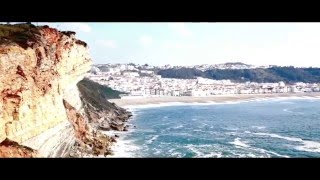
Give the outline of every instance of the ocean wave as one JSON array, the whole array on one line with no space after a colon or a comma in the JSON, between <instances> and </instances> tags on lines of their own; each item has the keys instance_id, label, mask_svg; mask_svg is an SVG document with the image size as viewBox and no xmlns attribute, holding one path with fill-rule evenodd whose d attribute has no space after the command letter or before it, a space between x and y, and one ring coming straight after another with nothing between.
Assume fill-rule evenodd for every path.
<instances>
[{"instance_id":1,"label":"ocean wave","mask_svg":"<svg viewBox=\"0 0 320 180\"><path fill-rule=\"evenodd\" d=\"M177 126L171 128L173 129L179 129L184 127L184 125L179 125Z\"/></svg>"},{"instance_id":2,"label":"ocean wave","mask_svg":"<svg viewBox=\"0 0 320 180\"><path fill-rule=\"evenodd\" d=\"M237 138L232 142L228 142L231 144L235 145L236 147L240 147L245 149L249 152L244 155L243 153L241 156L250 157L271 157L271 155L274 155L280 157L284 157L288 158L290 156L284 155L282 155L275 152L271 151L256 147L253 147L245 143L248 143L244 141L241 141L241 138ZM254 152L250 152L250 150L252 151ZM257 154L254 154L255 153Z\"/></svg>"},{"instance_id":3,"label":"ocean wave","mask_svg":"<svg viewBox=\"0 0 320 180\"><path fill-rule=\"evenodd\" d=\"M240 129L237 127L226 127L222 129L224 129L230 131L236 131Z\"/></svg>"},{"instance_id":4,"label":"ocean wave","mask_svg":"<svg viewBox=\"0 0 320 180\"><path fill-rule=\"evenodd\" d=\"M145 133L157 133L157 131L153 129L145 129L139 128L138 131Z\"/></svg>"},{"instance_id":5,"label":"ocean wave","mask_svg":"<svg viewBox=\"0 0 320 180\"><path fill-rule=\"evenodd\" d=\"M283 109L284 112L288 112L292 113L294 111L291 111L286 108Z\"/></svg>"},{"instance_id":6,"label":"ocean wave","mask_svg":"<svg viewBox=\"0 0 320 180\"><path fill-rule=\"evenodd\" d=\"M237 132L226 132L225 134L229 135L234 136L238 134Z\"/></svg>"},{"instance_id":7,"label":"ocean wave","mask_svg":"<svg viewBox=\"0 0 320 180\"><path fill-rule=\"evenodd\" d=\"M183 154L180 152L176 150L178 149L174 148L172 148L168 150L167 153L171 155L168 156L175 157L183 157Z\"/></svg>"},{"instance_id":8,"label":"ocean wave","mask_svg":"<svg viewBox=\"0 0 320 180\"><path fill-rule=\"evenodd\" d=\"M309 141L303 141L303 143L302 141L303 145L295 147L296 150L302 151L313 152L320 153L320 144L319 142Z\"/></svg>"},{"instance_id":9,"label":"ocean wave","mask_svg":"<svg viewBox=\"0 0 320 180\"><path fill-rule=\"evenodd\" d=\"M162 154L162 151L161 150L157 148L156 148L151 149L155 152L153 152L154 155L158 155Z\"/></svg>"},{"instance_id":10,"label":"ocean wave","mask_svg":"<svg viewBox=\"0 0 320 180\"><path fill-rule=\"evenodd\" d=\"M282 104L296 104L296 103L288 101L283 101L285 102L279 102Z\"/></svg>"},{"instance_id":11,"label":"ocean wave","mask_svg":"<svg viewBox=\"0 0 320 180\"><path fill-rule=\"evenodd\" d=\"M126 158L135 157L135 152L139 151L141 148L135 145L134 145L133 141L129 140L125 140L120 138L111 148L111 150L115 153L111 156L108 157L113 158Z\"/></svg>"},{"instance_id":12,"label":"ocean wave","mask_svg":"<svg viewBox=\"0 0 320 180\"><path fill-rule=\"evenodd\" d=\"M266 157L269 158L273 156L280 157L289 158L289 156L280 154L272 151L256 147L253 147L247 144L247 142L241 140L241 138L236 138L233 142L229 142L230 144L234 144L237 148L241 148L239 150L231 148L224 146L223 147L218 145L196 145L190 144L185 146L188 150L194 153L195 153L195 157L202 157L206 158L213 157L217 158L226 157L233 157L248 158L246 157L253 158L262 158ZM168 153L172 153L175 149L171 149Z\"/></svg>"},{"instance_id":13,"label":"ocean wave","mask_svg":"<svg viewBox=\"0 0 320 180\"><path fill-rule=\"evenodd\" d=\"M186 145L188 146L184 146L186 147L194 153L196 154L196 157L201 157L205 154L199 150L196 146L192 145Z\"/></svg>"},{"instance_id":14,"label":"ocean wave","mask_svg":"<svg viewBox=\"0 0 320 180\"><path fill-rule=\"evenodd\" d=\"M223 157L223 156L222 152L210 152L200 157L207 158L219 158Z\"/></svg>"},{"instance_id":15,"label":"ocean wave","mask_svg":"<svg viewBox=\"0 0 320 180\"><path fill-rule=\"evenodd\" d=\"M171 156L180 158L183 157L183 154L179 152L176 151L176 152L171 153Z\"/></svg>"},{"instance_id":16,"label":"ocean wave","mask_svg":"<svg viewBox=\"0 0 320 180\"><path fill-rule=\"evenodd\" d=\"M232 142L228 142L231 144L235 145L237 147L242 147L247 148L251 146L249 145L247 145L246 142L239 141L241 140L241 138L237 138Z\"/></svg>"},{"instance_id":17,"label":"ocean wave","mask_svg":"<svg viewBox=\"0 0 320 180\"><path fill-rule=\"evenodd\" d=\"M185 126L183 125L176 125L178 126L168 127L167 126L166 130L179 129L183 128ZM172 123L167 123L170 124Z\"/></svg>"},{"instance_id":18,"label":"ocean wave","mask_svg":"<svg viewBox=\"0 0 320 180\"><path fill-rule=\"evenodd\" d=\"M199 129L195 129L192 131L197 132L203 132L203 130Z\"/></svg>"},{"instance_id":19,"label":"ocean wave","mask_svg":"<svg viewBox=\"0 0 320 180\"><path fill-rule=\"evenodd\" d=\"M289 141L298 142L302 144L297 146L296 145L295 149L300 151L315 152L319 153L320 151L320 142L310 141L304 140L300 138L294 137L281 136L281 135L269 133L254 133L255 135L259 135L272 137L275 138L284 139Z\"/></svg>"},{"instance_id":20,"label":"ocean wave","mask_svg":"<svg viewBox=\"0 0 320 180\"><path fill-rule=\"evenodd\" d=\"M184 106L194 104L192 103L176 102L168 102L164 103L151 104L137 105L131 105L125 106L123 107L131 110L145 109L152 108L164 107L171 106ZM195 105L197 105L196 103Z\"/></svg>"},{"instance_id":21,"label":"ocean wave","mask_svg":"<svg viewBox=\"0 0 320 180\"><path fill-rule=\"evenodd\" d=\"M197 145L189 144L184 147L186 148L192 152L195 153L195 158L219 158L223 157L222 153L221 151L215 152L219 149L213 147L212 145Z\"/></svg>"},{"instance_id":22,"label":"ocean wave","mask_svg":"<svg viewBox=\"0 0 320 180\"><path fill-rule=\"evenodd\" d=\"M260 148L253 148L253 150L257 151L263 154L265 154L269 157L271 157L270 154L274 155L278 157L281 157L288 158L290 157L286 155L282 155L272 151L267 150Z\"/></svg>"},{"instance_id":23,"label":"ocean wave","mask_svg":"<svg viewBox=\"0 0 320 180\"><path fill-rule=\"evenodd\" d=\"M301 100L306 99L319 100L320 96L312 96L314 97L308 96L290 96L286 97L272 97L258 98L251 100L254 101L278 101L295 100ZM296 104L293 102L281 102L279 103L288 104Z\"/></svg>"},{"instance_id":24,"label":"ocean wave","mask_svg":"<svg viewBox=\"0 0 320 180\"><path fill-rule=\"evenodd\" d=\"M150 139L146 141L146 144L150 144L154 141L160 136L158 135L154 135L154 137L153 135L151 139L150 137Z\"/></svg>"},{"instance_id":25,"label":"ocean wave","mask_svg":"<svg viewBox=\"0 0 320 180\"><path fill-rule=\"evenodd\" d=\"M266 129L266 127L264 126L250 126L253 128L261 130L262 129Z\"/></svg>"},{"instance_id":26,"label":"ocean wave","mask_svg":"<svg viewBox=\"0 0 320 180\"><path fill-rule=\"evenodd\" d=\"M190 106L195 105L193 106L198 106L205 105L203 106L210 105L218 105L235 104L251 102L268 101L272 100L273 101L280 101L294 99L310 99L319 100L320 96L312 96L314 97L308 96L291 96L287 97L270 97L258 98L260 97L255 98L240 100L234 100L222 102L207 101L205 102L168 102L151 104L135 105L127 105L122 107L125 108L131 111L136 111L140 109L156 108L160 107L175 106Z\"/></svg>"},{"instance_id":27,"label":"ocean wave","mask_svg":"<svg viewBox=\"0 0 320 180\"><path fill-rule=\"evenodd\" d=\"M269 133L253 133L254 135L265 136L271 137L274 138L284 139L290 141L301 142L304 141L300 138L292 137L282 136L277 134Z\"/></svg>"}]
</instances>

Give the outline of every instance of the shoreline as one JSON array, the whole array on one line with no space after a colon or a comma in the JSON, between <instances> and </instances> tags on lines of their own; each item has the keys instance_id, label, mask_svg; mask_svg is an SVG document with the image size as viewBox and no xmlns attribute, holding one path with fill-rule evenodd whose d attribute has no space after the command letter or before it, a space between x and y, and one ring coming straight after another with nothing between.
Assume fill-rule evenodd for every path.
<instances>
[{"instance_id":1,"label":"shoreline","mask_svg":"<svg viewBox=\"0 0 320 180\"><path fill-rule=\"evenodd\" d=\"M320 98L320 92L314 92L312 93L289 93L267 94L241 94L223 95L219 95L203 97L184 96L176 97L171 96L155 97L144 97L132 99L109 99L110 102L114 103L119 106L124 108L131 107L147 105L160 105L167 104L168 106L177 104L181 105L195 103L207 104L208 103L222 103L239 102L247 100L257 100L267 98L276 98L297 97Z\"/></svg>"},{"instance_id":2,"label":"shoreline","mask_svg":"<svg viewBox=\"0 0 320 180\"><path fill-rule=\"evenodd\" d=\"M148 97L136 99L110 99L109 101L119 106L128 110L134 114L129 120L129 124L135 118L134 109L138 108L159 107L164 106L197 105L221 104L230 103L238 103L251 101L262 100L268 100L282 98L320 98L320 92L315 92L313 93L301 93L279 94L250 94L228 95L219 95L207 97L190 97L186 96L182 97ZM114 154L107 158L133 158L134 156L130 151L133 147L133 149L140 148L133 144L129 141L124 139L127 134L135 130L130 124L129 132L118 132L114 131L109 133L105 132L105 134L112 135L116 134L120 136L115 143L111 147Z\"/></svg>"}]
</instances>

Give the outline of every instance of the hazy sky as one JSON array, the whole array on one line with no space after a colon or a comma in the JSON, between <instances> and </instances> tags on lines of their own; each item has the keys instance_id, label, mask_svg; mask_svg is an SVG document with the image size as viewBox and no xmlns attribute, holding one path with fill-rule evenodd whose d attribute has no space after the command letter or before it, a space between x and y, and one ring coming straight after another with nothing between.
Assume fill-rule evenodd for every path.
<instances>
[{"instance_id":1,"label":"hazy sky","mask_svg":"<svg viewBox=\"0 0 320 180\"><path fill-rule=\"evenodd\" d=\"M142 64L146 63L154 65L162 65L166 64L177 65L211 64L238 61L250 64L259 65L265 65L269 64L278 65L311 66L320 66L320 23L46 23L51 26L63 30L72 30L77 32L76 37L88 43L94 63L126 63L130 62Z\"/></svg>"}]
</instances>

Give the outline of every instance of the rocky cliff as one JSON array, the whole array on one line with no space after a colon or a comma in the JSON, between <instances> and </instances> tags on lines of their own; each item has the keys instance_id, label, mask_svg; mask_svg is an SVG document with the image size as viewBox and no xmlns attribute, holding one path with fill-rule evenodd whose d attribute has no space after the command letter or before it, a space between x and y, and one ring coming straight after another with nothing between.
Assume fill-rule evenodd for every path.
<instances>
[{"instance_id":1,"label":"rocky cliff","mask_svg":"<svg viewBox=\"0 0 320 180\"><path fill-rule=\"evenodd\" d=\"M73 152L74 156L81 156L85 154L104 155L110 153L108 148L113 139L103 135L94 128L91 127L90 122L96 121L91 116L87 116L90 111L85 108L91 105L84 100L91 95L81 96L78 90L77 84L91 68L91 59L89 55L86 43L76 39L74 32L61 32L47 26L36 27L32 25L24 24L20 25L0 25L0 143L0 156L13 157L34 157L34 153L45 157L68 156ZM26 153L16 153L7 149L17 148L21 144L21 150Z\"/></svg>"},{"instance_id":2,"label":"rocky cliff","mask_svg":"<svg viewBox=\"0 0 320 180\"><path fill-rule=\"evenodd\" d=\"M105 130L127 131L128 127L129 126L124 123L133 115L124 109L119 107L115 104L108 101L108 95L111 94L110 89L103 86L86 78L81 80L77 85L81 95L80 96L83 106L85 113L85 115L92 126L98 129Z\"/></svg>"}]
</instances>

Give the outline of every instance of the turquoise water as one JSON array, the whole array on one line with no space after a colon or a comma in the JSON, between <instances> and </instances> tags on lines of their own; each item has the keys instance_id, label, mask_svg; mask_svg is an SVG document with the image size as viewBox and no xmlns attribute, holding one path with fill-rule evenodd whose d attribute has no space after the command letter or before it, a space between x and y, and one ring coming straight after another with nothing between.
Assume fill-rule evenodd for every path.
<instances>
[{"instance_id":1,"label":"turquoise water","mask_svg":"<svg viewBox=\"0 0 320 180\"><path fill-rule=\"evenodd\" d=\"M304 99L298 98L292 99L272 99L257 101L235 103L213 104L199 105L195 104L167 106L158 107L154 106L146 106L142 108L133 108L134 116L130 123L136 127L130 130L122 139L126 153L127 154L122 156L139 157L183 157L187 158L192 157L320 157L320 99L310 98Z\"/></svg>"}]
</instances>

